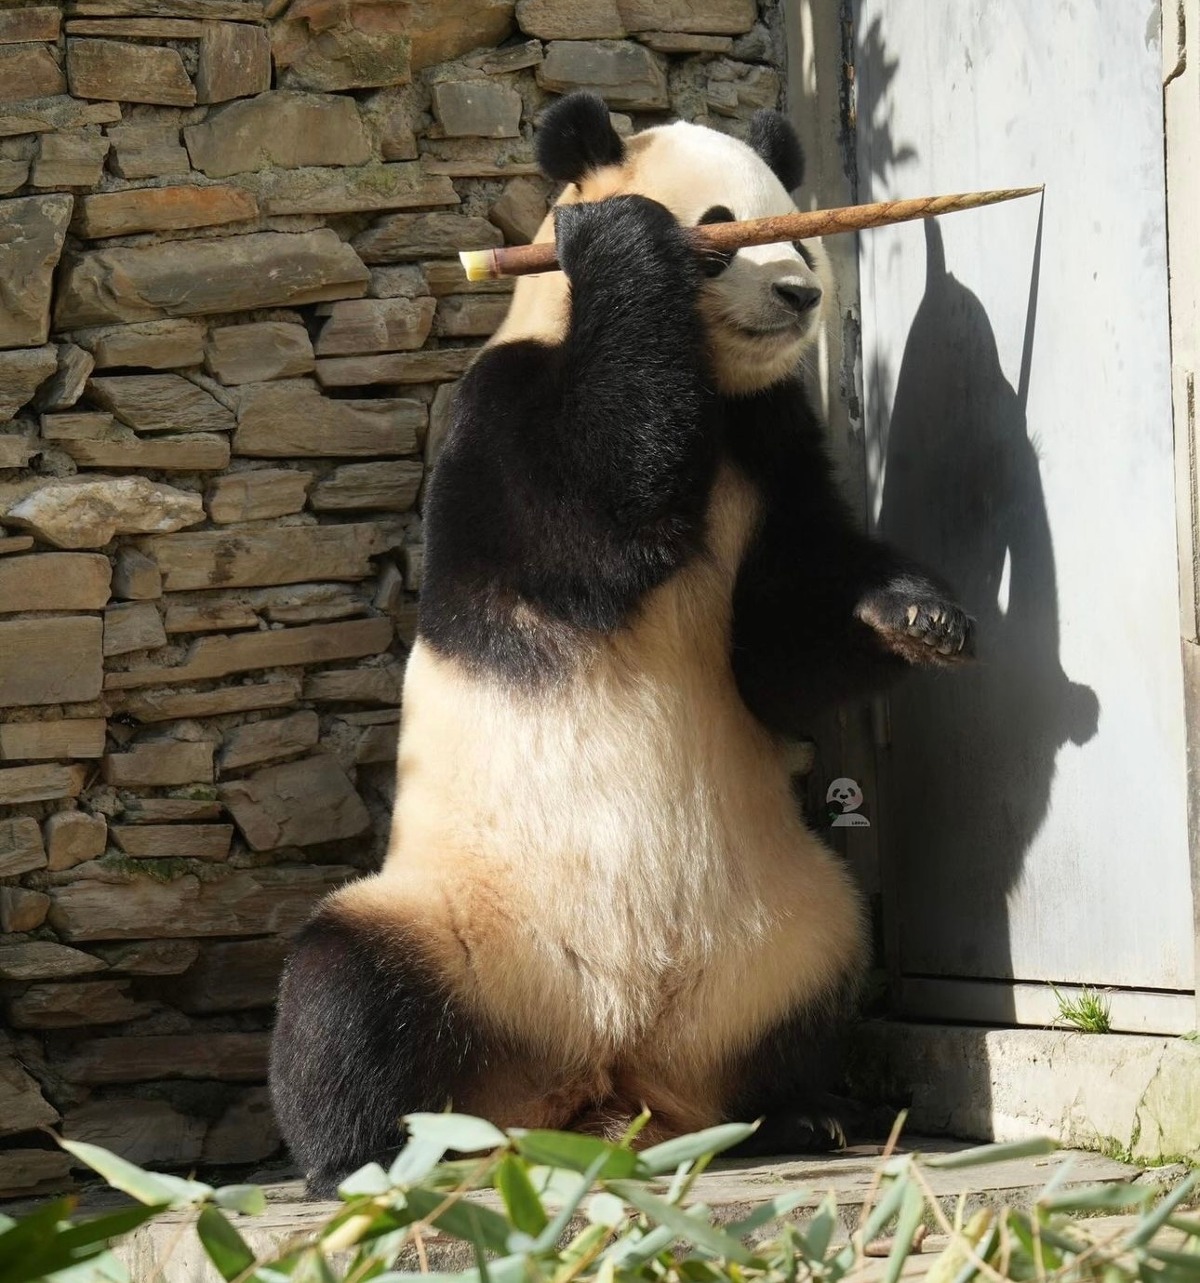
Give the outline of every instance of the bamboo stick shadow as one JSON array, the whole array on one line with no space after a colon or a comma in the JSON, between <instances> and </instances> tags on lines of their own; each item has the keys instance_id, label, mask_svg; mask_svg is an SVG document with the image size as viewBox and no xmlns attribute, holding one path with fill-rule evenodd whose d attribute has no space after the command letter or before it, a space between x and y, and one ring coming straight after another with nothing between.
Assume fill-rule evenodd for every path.
<instances>
[{"instance_id":1,"label":"bamboo stick shadow","mask_svg":"<svg viewBox=\"0 0 1200 1283\"><path fill-rule=\"evenodd\" d=\"M991 323L979 298L947 270L941 232L934 219L925 224L927 267L925 291L905 344L888 432L880 527L885 538L945 575L978 622L978 662L968 671L910 678L891 697L893 737L885 859L893 864L905 974L1014 978L1007 902L1048 809L1057 755L1065 743L1083 744L1098 730L1099 703L1094 690L1070 681L1061 666L1055 557L1035 442L1029 435L1026 407L1036 314L1042 226L1038 218L1020 383L1015 390L1002 373Z\"/></svg>"}]
</instances>

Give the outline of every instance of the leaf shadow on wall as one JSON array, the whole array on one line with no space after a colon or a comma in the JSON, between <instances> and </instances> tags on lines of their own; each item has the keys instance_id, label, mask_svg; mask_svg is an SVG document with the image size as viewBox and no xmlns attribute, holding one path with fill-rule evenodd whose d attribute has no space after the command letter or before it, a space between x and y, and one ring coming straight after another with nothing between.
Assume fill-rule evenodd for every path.
<instances>
[{"instance_id":1,"label":"leaf shadow on wall","mask_svg":"<svg viewBox=\"0 0 1200 1283\"><path fill-rule=\"evenodd\" d=\"M1042 227L1040 215L1033 258L1020 387L1014 389L1003 375L992 325L979 298L947 270L941 231L934 219L925 224L927 270L924 294L907 338L896 387L886 445L886 469L879 525L882 536L945 576L977 621L978 660L965 671L909 677L893 694L886 854L898 890L904 973L1013 979L1008 902L1031 844L1047 814L1057 755L1065 743L1085 744L1097 732L1100 705L1093 689L1071 682L1061 667L1056 566L1036 447L1027 430L1026 403L1037 303Z\"/></svg>"}]
</instances>

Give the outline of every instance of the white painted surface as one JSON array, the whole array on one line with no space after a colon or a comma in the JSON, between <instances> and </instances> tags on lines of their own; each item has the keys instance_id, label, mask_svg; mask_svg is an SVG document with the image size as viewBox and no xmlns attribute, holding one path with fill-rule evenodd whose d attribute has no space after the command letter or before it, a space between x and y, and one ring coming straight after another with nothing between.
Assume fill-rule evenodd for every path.
<instances>
[{"instance_id":1,"label":"white painted surface","mask_svg":"<svg viewBox=\"0 0 1200 1283\"><path fill-rule=\"evenodd\" d=\"M904 973L1192 989L1194 945L1188 851L1166 266L1159 5L1153 0L858 0L856 11L860 200L1047 183L1038 266L1039 202L1031 200L940 219L945 271L937 264L937 234L916 223L866 234L860 240L870 505L885 535L947 576L980 620L980 661L970 674L911 681L893 696L880 848L897 892L891 912Z\"/></svg>"}]
</instances>

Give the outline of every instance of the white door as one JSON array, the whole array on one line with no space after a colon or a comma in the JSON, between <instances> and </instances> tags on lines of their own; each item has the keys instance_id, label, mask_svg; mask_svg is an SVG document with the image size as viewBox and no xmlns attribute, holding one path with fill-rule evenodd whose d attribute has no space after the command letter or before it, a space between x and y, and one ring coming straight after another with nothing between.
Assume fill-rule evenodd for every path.
<instances>
[{"instance_id":1,"label":"white door","mask_svg":"<svg viewBox=\"0 0 1200 1283\"><path fill-rule=\"evenodd\" d=\"M1193 989L1195 944L1189 861L1166 260L1160 12L1156 0L860 0L854 5L859 200L1046 183L1045 197L868 233L860 239L860 274L869 507L881 533L949 578L979 621L979 659L971 672L909 681L891 697L879 834L895 967L914 1015L963 1017L954 983L1056 982L1185 993ZM1196 1023L1183 996L1164 1023Z\"/></svg>"}]
</instances>

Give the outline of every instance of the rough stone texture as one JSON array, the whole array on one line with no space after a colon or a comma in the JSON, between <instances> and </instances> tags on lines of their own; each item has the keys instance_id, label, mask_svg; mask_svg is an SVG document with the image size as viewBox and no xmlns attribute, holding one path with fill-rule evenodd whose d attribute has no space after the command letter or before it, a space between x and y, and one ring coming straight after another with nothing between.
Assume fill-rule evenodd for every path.
<instances>
[{"instance_id":1,"label":"rough stone texture","mask_svg":"<svg viewBox=\"0 0 1200 1283\"><path fill-rule=\"evenodd\" d=\"M158 825L148 823L136 825L117 825L110 830L110 834L121 851L134 858L190 858L222 862L228 857L233 834L232 826L225 824L195 824L175 823Z\"/></svg>"},{"instance_id":2,"label":"rough stone texture","mask_svg":"<svg viewBox=\"0 0 1200 1283\"><path fill-rule=\"evenodd\" d=\"M91 350L97 369L131 366L165 369L198 365L203 358L205 332L201 324L188 320L163 320L76 332L76 340Z\"/></svg>"},{"instance_id":3,"label":"rough stone texture","mask_svg":"<svg viewBox=\"0 0 1200 1283\"><path fill-rule=\"evenodd\" d=\"M435 175L417 163L399 162L340 169L310 168L265 171L244 176L239 180L243 186L255 193L262 213L272 215L301 214L329 214L457 204L459 199L448 177Z\"/></svg>"},{"instance_id":4,"label":"rough stone texture","mask_svg":"<svg viewBox=\"0 0 1200 1283\"><path fill-rule=\"evenodd\" d=\"M9 509L4 520L34 532L39 538L57 547L70 549L103 547L117 534L139 534L178 530L203 520L203 505L199 496L136 476L81 480L71 479L46 484Z\"/></svg>"},{"instance_id":5,"label":"rough stone texture","mask_svg":"<svg viewBox=\"0 0 1200 1283\"><path fill-rule=\"evenodd\" d=\"M29 6L0 13L0 44L17 44L36 41L57 41L60 32L62 12L61 5Z\"/></svg>"},{"instance_id":6,"label":"rough stone texture","mask_svg":"<svg viewBox=\"0 0 1200 1283\"><path fill-rule=\"evenodd\" d=\"M251 531L209 531L145 540L141 548L160 567L166 591L295 583L309 579L358 580L369 574L369 557L383 550L380 527L368 523L258 529Z\"/></svg>"},{"instance_id":7,"label":"rough stone texture","mask_svg":"<svg viewBox=\"0 0 1200 1283\"><path fill-rule=\"evenodd\" d=\"M519 137L523 102L515 90L488 80L472 81L446 81L433 86L433 108L436 119L447 137Z\"/></svg>"},{"instance_id":8,"label":"rough stone texture","mask_svg":"<svg viewBox=\"0 0 1200 1283\"><path fill-rule=\"evenodd\" d=\"M162 741L143 744L123 753L111 754L105 758L103 768L105 781L117 787L182 785L214 780L213 745L208 743Z\"/></svg>"},{"instance_id":9,"label":"rough stone texture","mask_svg":"<svg viewBox=\"0 0 1200 1283\"><path fill-rule=\"evenodd\" d=\"M98 1085L171 1079L211 1079L258 1082L265 1080L269 1039L267 1033L206 1033L193 1035L122 1036L98 1039L83 1044L63 1066L63 1076L68 1082Z\"/></svg>"},{"instance_id":10,"label":"rough stone texture","mask_svg":"<svg viewBox=\"0 0 1200 1283\"><path fill-rule=\"evenodd\" d=\"M261 28L241 23L209 22L204 24L200 41L195 85L198 103L216 103L257 94L270 89L272 68L269 34Z\"/></svg>"},{"instance_id":11,"label":"rough stone texture","mask_svg":"<svg viewBox=\"0 0 1200 1283\"><path fill-rule=\"evenodd\" d=\"M315 487L310 501L316 511L377 510L402 512L409 510L415 503L424 473L423 465L414 461L351 464L335 469Z\"/></svg>"},{"instance_id":12,"label":"rough stone texture","mask_svg":"<svg viewBox=\"0 0 1200 1283\"><path fill-rule=\"evenodd\" d=\"M54 373L57 366L56 349L52 346L0 351L0 421L8 419L31 400L39 385ZM23 466L24 458L16 463L7 462L4 466ZM5 287L0 282L0 293ZM0 327L4 320L0 316Z\"/></svg>"},{"instance_id":13,"label":"rough stone texture","mask_svg":"<svg viewBox=\"0 0 1200 1283\"><path fill-rule=\"evenodd\" d=\"M39 984L6 1004L9 1022L16 1028L37 1028L46 1029L120 1023L145 1015L154 1008L149 1004L132 1000L127 982L104 980Z\"/></svg>"},{"instance_id":14,"label":"rough stone texture","mask_svg":"<svg viewBox=\"0 0 1200 1283\"><path fill-rule=\"evenodd\" d=\"M315 345L316 356L416 350L422 346L430 334L436 304L432 298L371 300L352 300L326 305L320 310L329 314Z\"/></svg>"},{"instance_id":15,"label":"rough stone texture","mask_svg":"<svg viewBox=\"0 0 1200 1283\"><path fill-rule=\"evenodd\" d=\"M0 725L0 761L28 761L54 759L97 758L103 756L107 722L102 718L66 718L57 721L37 722L21 722L9 721Z\"/></svg>"},{"instance_id":16,"label":"rough stone texture","mask_svg":"<svg viewBox=\"0 0 1200 1283\"><path fill-rule=\"evenodd\" d=\"M215 524L226 524L276 517L299 512L304 506L308 488L313 478L313 473L290 469L258 469L228 475L217 479L207 492L206 503L210 518Z\"/></svg>"},{"instance_id":17,"label":"rough stone texture","mask_svg":"<svg viewBox=\"0 0 1200 1283\"><path fill-rule=\"evenodd\" d=\"M171 682L203 681L254 670L322 663L330 660L379 654L390 646L394 636L392 622L387 619L367 619L268 631L239 636L202 638L193 645L186 661L172 668L150 667L110 673L105 680L105 689L113 691Z\"/></svg>"},{"instance_id":18,"label":"rough stone texture","mask_svg":"<svg viewBox=\"0 0 1200 1283\"><path fill-rule=\"evenodd\" d=\"M421 351L405 354L318 359L316 370L318 382L324 387L349 387L381 383L402 384L425 383L456 379L463 374L477 353L477 349L460 348Z\"/></svg>"},{"instance_id":19,"label":"rough stone texture","mask_svg":"<svg viewBox=\"0 0 1200 1283\"><path fill-rule=\"evenodd\" d=\"M161 618L155 606L148 602L118 603L107 608L104 615L104 629L103 652L105 657L156 648L166 644L166 637Z\"/></svg>"},{"instance_id":20,"label":"rough stone texture","mask_svg":"<svg viewBox=\"0 0 1200 1283\"><path fill-rule=\"evenodd\" d=\"M416 260L444 255L456 255L460 250L490 248L503 244L503 239L497 228L483 218L441 213L389 215L376 220L369 229L356 237L352 244L364 262L371 264Z\"/></svg>"},{"instance_id":21,"label":"rough stone texture","mask_svg":"<svg viewBox=\"0 0 1200 1283\"><path fill-rule=\"evenodd\" d=\"M335 758L321 754L298 762L266 768L245 779L221 785L221 798L248 844L257 851L294 846L306 846L359 835L369 827L370 818L363 803Z\"/></svg>"},{"instance_id":22,"label":"rough stone texture","mask_svg":"<svg viewBox=\"0 0 1200 1283\"><path fill-rule=\"evenodd\" d=\"M98 440L78 439L62 441L62 448L81 468L132 469L185 472L221 470L229 463L231 451L228 438L204 433L189 433L183 436L164 435L151 439L139 438L132 431L124 430Z\"/></svg>"},{"instance_id":23,"label":"rough stone texture","mask_svg":"<svg viewBox=\"0 0 1200 1283\"><path fill-rule=\"evenodd\" d=\"M417 432L425 426L426 412L420 402L402 399L336 400L323 397L314 382L303 379L245 385L240 394L237 431L232 442L235 454L258 457L291 457L404 455L416 452Z\"/></svg>"},{"instance_id":24,"label":"rough stone texture","mask_svg":"<svg viewBox=\"0 0 1200 1283\"><path fill-rule=\"evenodd\" d=\"M120 708L138 721L152 723L185 718L197 718L288 706L295 702L300 692L299 683L293 679L232 686L205 692L178 692L172 689L142 691L125 697L119 701ZM181 814L170 818L194 818L189 814ZM143 811L149 802L143 799L140 805Z\"/></svg>"},{"instance_id":25,"label":"rough stone texture","mask_svg":"<svg viewBox=\"0 0 1200 1283\"><path fill-rule=\"evenodd\" d=\"M109 603L112 568L107 558L94 554L45 553L0 559L0 601L5 612L99 610Z\"/></svg>"},{"instance_id":26,"label":"rough stone texture","mask_svg":"<svg viewBox=\"0 0 1200 1283\"><path fill-rule=\"evenodd\" d=\"M314 302L362 295L369 275L361 260L334 232L324 229L301 234L266 232L209 241L198 240L92 251L74 258L65 268L56 310L57 325L67 329L119 321L140 321Z\"/></svg>"},{"instance_id":27,"label":"rough stone texture","mask_svg":"<svg viewBox=\"0 0 1200 1283\"><path fill-rule=\"evenodd\" d=\"M313 711L302 711L287 717L256 722L239 727L227 734L219 758L219 764L222 774L307 751L316 745L320 735L319 718Z\"/></svg>"},{"instance_id":28,"label":"rough stone texture","mask_svg":"<svg viewBox=\"0 0 1200 1283\"><path fill-rule=\"evenodd\" d=\"M93 815L80 811L61 811L49 817L45 826L45 839L48 856L48 868L52 871L62 871L103 855L107 842L107 823L103 815Z\"/></svg>"},{"instance_id":29,"label":"rough stone texture","mask_svg":"<svg viewBox=\"0 0 1200 1283\"><path fill-rule=\"evenodd\" d=\"M544 89L562 93L583 89L598 93L611 106L626 110L649 111L664 110L670 105L665 64L661 57L633 42L613 40L592 41L553 41L548 46L545 59L536 72L538 83Z\"/></svg>"},{"instance_id":30,"label":"rough stone texture","mask_svg":"<svg viewBox=\"0 0 1200 1283\"><path fill-rule=\"evenodd\" d=\"M130 235L136 233L208 226L254 219L259 211L253 194L231 186L194 187L182 185L86 195L79 198L71 230L84 237L101 238Z\"/></svg>"},{"instance_id":31,"label":"rough stone texture","mask_svg":"<svg viewBox=\"0 0 1200 1283\"><path fill-rule=\"evenodd\" d=\"M66 81L55 49L52 45L40 43L0 45L0 102L52 96L66 91Z\"/></svg>"},{"instance_id":32,"label":"rough stone texture","mask_svg":"<svg viewBox=\"0 0 1200 1283\"><path fill-rule=\"evenodd\" d=\"M102 621L94 616L44 616L22 620L0 621L0 707L23 706L89 701L99 696L103 675L101 645Z\"/></svg>"},{"instance_id":33,"label":"rough stone texture","mask_svg":"<svg viewBox=\"0 0 1200 1283\"><path fill-rule=\"evenodd\" d=\"M186 174L189 170L189 159L186 149L181 145L179 129L157 119L110 126L105 132L112 145L109 160L110 168L120 177L131 180Z\"/></svg>"},{"instance_id":34,"label":"rough stone texture","mask_svg":"<svg viewBox=\"0 0 1200 1283\"><path fill-rule=\"evenodd\" d=\"M508 309L508 298L501 295L465 295L443 297L437 304L435 329L439 335L450 337L488 336L500 325Z\"/></svg>"},{"instance_id":35,"label":"rough stone texture","mask_svg":"<svg viewBox=\"0 0 1200 1283\"><path fill-rule=\"evenodd\" d=\"M105 970L107 965L104 961L85 952L49 941L36 941L20 944L0 945L0 979L13 981L56 980Z\"/></svg>"},{"instance_id":36,"label":"rough stone texture","mask_svg":"<svg viewBox=\"0 0 1200 1283\"><path fill-rule=\"evenodd\" d=\"M18 933L36 930L44 922L50 901L48 896L43 893L18 887L0 887L0 931L7 933Z\"/></svg>"},{"instance_id":37,"label":"rough stone texture","mask_svg":"<svg viewBox=\"0 0 1200 1283\"><path fill-rule=\"evenodd\" d=\"M19 1128L66 1115L66 1130L150 1163L259 1162L279 1149L257 1058L255 1085L173 1083L213 1036L265 1037L280 958L319 897L382 857L407 645L413 642L423 562L419 502L448 422L452 387L506 311L513 281L466 282L457 251L530 240L545 216L552 186L537 173L531 145L552 84L590 76L612 102L712 121L740 134L755 107L778 105L777 0L767 0L755 26L751 0L520 0L528 36L513 39L514 0L73 0L69 7L0 3L0 281L0 718L0 929L33 926L37 940L0 946L1 999L45 1056L45 1098L33 1083ZM0 1156L0 1192L63 1178L67 1159L19 1136ZM229 1045L198 1072L222 1075L243 1053ZM342 841L356 868L324 868L330 840ZM85 1017L106 1026L124 1037L78 1040Z\"/></svg>"},{"instance_id":38,"label":"rough stone texture","mask_svg":"<svg viewBox=\"0 0 1200 1283\"><path fill-rule=\"evenodd\" d=\"M0 1136L15 1134L57 1122L59 1114L44 1098L36 1082L12 1056L0 1055Z\"/></svg>"},{"instance_id":39,"label":"rough stone texture","mask_svg":"<svg viewBox=\"0 0 1200 1283\"><path fill-rule=\"evenodd\" d=\"M117 1150L128 1161L153 1168L191 1166L201 1157L206 1128L204 1120L181 1112L165 1101L130 1098L117 1101L106 1099L92 1101L68 1112L63 1119L63 1135L68 1139Z\"/></svg>"},{"instance_id":40,"label":"rough stone texture","mask_svg":"<svg viewBox=\"0 0 1200 1283\"><path fill-rule=\"evenodd\" d=\"M340 866L279 865L254 871L232 870L219 880L203 881L189 873L165 882L131 876L114 880L82 879L51 890L50 924L65 941L138 940L148 937L189 939L215 936L226 937L290 933L303 925L317 900L355 874L355 870Z\"/></svg>"},{"instance_id":41,"label":"rough stone texture","mask_svg":"<svg viewBox=\"0 0 1200 1283\"><path fill-rule=\"evenodd\" d=\"M548 212L548 203L543 190L536 182L527 178L515 178L507 183L502 194L489 208L488 217L502 232L506 241L511 244L524 244L532 241Z\"/></svg>"},{"instance_id":42,"label":"rough stone texture","mask_svg":"<svg viewBox=\"0 0 1200 1283\"><path fill-rule=\"evenodd\" d=\"M192 164L212 179L275 167L364 165L372 153L365 130L352 98L281 91L263 93L249 101L235 103L210 114L205 121L184 130L184 138Z\"/></svg>"},{"instance_id":43,"label":"rough stone texture","mask_svg":"<svg viewBox=\"0 0 1200 1283\"><path fill-rule=\"evenodd\" d=\"M76 38L67 40L67 70L71 94L77 97L191 107L196 101L196 92L188 76L181 56L176 50L162 46L134 44L109 40Z\"/></svg>"},{"instance_id":44,"label":"rough stone texture","mask_svg":"<svg viewBox=\"0 0 1200 1283\"><path fill-rule=\"evenodd\" d=\"M299 376L310 372L315 364L312 344L304 325L279 322L261 322L244 325L220 327L211 331L205 351L205 365L209 372L224 384L233 385Z\"/></svg>"},{"instance_id":45,"label":"rough stone texture","mask_svg":"<svg viewBox=\"0 0 1200 1283\"><path fill-rule=\"evenodd\" d=\"M94 129L43 135L40 140L38 157L33 164L30 181L32 186L43 188L87 188L100 182L109 146L109 142Z\"/></svg>"},{"instance_id":46,"label":"rough stone texture","mask_svg":"<svg viewBox=\"0 0 1200 1283\"><path fill-rule=\"evenodd\" d=\"M0 820L0 877L11 877L46 866L46 855L36 820L26 816L19 816Z\"/></svg>"},{"instance_id":47,"label":"rough stone texture","mask_svg":"<svg viewBox=\"0 0 1200 1283\"><path fill-rule=\"evenodd\" d=\"M41 765L0 769L0 805L9 806L77 797L91 772L83 765ZM4 678L0 672L0 682Z\"/></svg>"},{"instance_id":48,"label":"rough stone texture","mask_svg":"<svg viewBox=\"0 0 1200 1283\"><path fill-rule=\"evenodd\" d=\"M155 563L134 548L126 547L119 550L114 562L112 582L112 596L124 600L156 600L162 596L161 575Z\"/></svg>"},{"instance_id":49,"label":"rough stone texture","mask_svg":"<svg viewBox=\"0 0 1200 1283\"><path fill-rule=\"evenodd\" d=\"M141 432L218 432L235 427L234 415L204 390L177 373L93 378L88 385L90 400L112 413L120 421Z\"/></svg>"},{"instance_id":50,"label":"rough stone texture","mask_svg":"<svg viewBox=\"0 0 1200 1283\"><path fill-rule=\"evenodd\" d=\"M37 409L50 412L68 409L76 403L82 395L88 379L94 367L94 360L90 353L73 343L58 344L57 372L37 390L33 403Z\"/></svg>"},{"instance_id":51,"label":"rough stone texture","mask_svg":"<svg viewBox=\"0 0 1200 1283\"><path fill-rule=\"evenodd\" d=\"M45 343L49 333L52 277L62 251L73 204L71 195L30 196L0 202L0 348L29 346ZM0 375L0 390L4 380Z\"/></svg>"}]
</instances>

